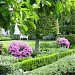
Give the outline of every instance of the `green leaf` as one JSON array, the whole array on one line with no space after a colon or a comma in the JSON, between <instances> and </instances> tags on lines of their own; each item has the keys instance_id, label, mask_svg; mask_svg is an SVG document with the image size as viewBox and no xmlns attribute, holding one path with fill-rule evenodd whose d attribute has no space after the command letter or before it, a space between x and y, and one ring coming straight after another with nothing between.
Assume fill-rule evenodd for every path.
<instances>
[{"instance_id":1,"label":"green leaf","mask_svg":"<svg viewBox=\"0 0 75 75\"><path fill-rule=\"evenodd\" d=\"M28 23L33 27L34 27L35 30L36 28L36 26L32 21L28 20Z\"/></svg>"},{"instance_id":2,"label":"green leaf","mask_svg":"<svg viewBox=\"0 0 75 75\"><path fill-rule=\"evenodd\" d=\"M18 26L19 29L22 34L25 34L26 31L28 31L28 27L25 25L22 24Z\"/></svg>"},{"instance_id":3,"label":"green leaf","mask_svg":"<svg viewBox=\"0 0 75 75\"><path fill-rule=\"evenodd\" d=\"M57 14L62 10L62 3L59 1L57 1L56 5L55 10Z\"/></svg>"},{"instance_id":4,"label":"green leaf","mask_svg":"<svg viewBox=\"0 0 75 75\"><path fill-rule=\"evenodd\" d=\"M27 26L22 24L21 27L26 31L28 31L28 27Z\"/></svg>"},{"instance_id":5,"label":"green leaf","mask_svg":"<svg viewBox=\"0 0 75 75\"><path fill-rule=\"evenodd\" d=\"M36 22L38 19L38 15L34 12L32 13L35 20Z\"/></svg>"},{"instance_id":6,"label":"green leaf","mask_svg":"<svg viewBox=\"0 0 75 75\"><path fill-rule=\"evenodd\" d=\"M28 8L30 12L33 12L33 8L32 7L29 3L25 2L25 4Z\"/></svg>"},{"instance_id":7,"label":"green leaf","mask_svg":"<svg viewBox=\"0 0 75 75\"><path fill-rule=\"evenodd\" d=\"M21 11L28 11L28 9L26 8L21 8Z\"/></svg>"},{"instance_id":8,"label":"green leaf","mask_svg":"<svg viewBox=\"0 0 75 75\"><path fill-rule=\"evenodd\" d=\"M75 1L72 1L73 6L75 6Z\"/></svg>"},{"instance_id":9,"label":"green leaf","mask_svg":"<svg viewBox=\"0 0 75 75\"><path fill-rule=\"evenodd\" d=\"M51 3L49 1L45 1L47 5L51 6Z\"/></svg>"},{"instance_id":10,"label":"green leaf","mask_svg":"<svg viewBox=\"0 0 75 75\"><path fill-rule=\"evenodd\" d=\"M36 2L39 6L40 3L40 0L36 0Z\"/></svg>"},{"instance_id":11,"label":"green leaf","mask_svg":"<svg viewBox=\"0 0 75 75\"><path fill-rule=\"evenodd\" d=\"M37 4L33 4L33 9L41 8L37 5Z\"/></svg>"},{"instance_id":12,"label":"green leaf","mask_svg":"<svg viewBox=\"0 0 75 75\"><path fill-rule=\"evenodd\" d=\"M69 4L70 3L66 2L66 8L68 11L69 13L71 9Z\"/></svg>"},{"instance_id":13,"label":"green leaf","mask_svg":"<svg viewBox=\"0 0 75 75\"><path fill-rule=\"evenodd\" d=\"M30 0L26 0L27 3L30 3Z\"/></svg>"},{"instance_id":14,"label":"green leaf","mask_svg":"<svg viewBox=\"0 0 75 75\"><path fill-rule=\"evenodd\" d=\"M25 24L24 26L23 24L24 30L28 31L28 28Z\"/></svg>"},{"instance_id":15,"label":"green leaf","mask_svg":"<svg viewBox=\"0 0 75 75\"><path fill-rule=\"evenodd\" d=\"M22 28L21 26L18 26L19 29L21 34L24 34L25 32Z\"/></svg>"},{"instance_id":16,"label":"green leaf","mask_svg":"<svg viewBox=\"0 0 75 75\"><path fill-rule=\"evenodd\" d=\"M26 17L29 18L30 18L30 13L27 11L25 11Z\"/></svg>"}]
</instances>

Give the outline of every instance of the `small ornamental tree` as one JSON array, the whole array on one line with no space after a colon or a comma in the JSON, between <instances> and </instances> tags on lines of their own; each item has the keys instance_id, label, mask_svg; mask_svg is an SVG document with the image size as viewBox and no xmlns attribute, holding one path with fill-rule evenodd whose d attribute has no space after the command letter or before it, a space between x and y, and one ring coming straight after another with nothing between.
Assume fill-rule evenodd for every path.
<instances>
[{"instance_id":1,"label":"small ornamental tree","mask_svg":"<svg viewBox=\"0 0 75 75\"><path fill-rule=\"evenodd\" d=\"M38 13L39 19L36 23L35 21L36 29L37 30L32 29L34 28L32 27L28 24L28 28L29 28L27 32L30 34L35 36L35 41L36 39L35 46L35 51L38 52L39 50L39 38L45 35L47 35L53 33L55 35L57 35L57 30L58 32L57 28L58 30L57 24L55 20L55 18L52 14L48 15L47 15L43 13Z\"/></svg>"},{"instance_id":2,"label":"small ornamental tree","mask_svg":"<svg viewBox=\"0 0 75 75\"><path fill-rule=\"evenodd\" d=\"M26 43L24 42L20 42L15 41L11 42L8 48L8 51L13 55L20 58L22 57L31 56L29 55L33 52L31 47Z\"/></svg>"},{"instance_id":3,"label":"small ornamental tree","mask_svg":"<svg viewBox=\"0 0 75 75\"><path fill-rule=\"evenodd\" d=\"M32 1L34 5L35 4L37 3L40 8L39 8L35 11L38 13L39 19L36 23L34 20L36 26L36 30L35 31L32 29L32 32L31 31L30 30L31 34L33 34L31 33L33 32L36 37L35 47L35 51L39 51L39 36L43 34L40 34L43 33L47 32L48 33L52 33L56 32L56 34L59 34L59 19L61 19L60 16L62 12L64 12L68 13L66 12L70 13L71 7L74 6L75 6L74 3L75 5L75 1L73 0L40 0L36 1L38 0L34 0ZM55 23L53 24L51 24L50 21L52 20L47 20L49 19L45 17L47 16L43 17L43 14L42 13L46 14L51 17L52 14L55 18L53 22ZM29 27L31 28L27 31L29 31L32 27ZM47 34L44 34L44 36L45 35ZM42 15L39 15L40 14Z\"/></svg>"}]
</instances>

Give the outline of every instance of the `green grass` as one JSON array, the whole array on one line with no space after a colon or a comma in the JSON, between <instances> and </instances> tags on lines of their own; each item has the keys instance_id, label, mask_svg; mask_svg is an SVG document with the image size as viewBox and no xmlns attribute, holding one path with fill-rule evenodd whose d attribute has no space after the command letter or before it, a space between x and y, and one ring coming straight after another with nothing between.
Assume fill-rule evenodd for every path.
<instances>
[{"instance_id":1,"label":"green grass","mask_svg":"<svg viewBox=\"0 0 75 75\"><path fill-rule=\"evenodd\" d=\"M16 40L18 41L22 41L27 43L32 47L34 48L35 46L35 40ZM9 41L0 41L0 43L4 44L3 45L3 47L8 48L9 45L13 40ZM46 41L40 40L40 43L50 42L51 43L56 41L48 41L50 40Z\"/></svg>"}]
</instances>

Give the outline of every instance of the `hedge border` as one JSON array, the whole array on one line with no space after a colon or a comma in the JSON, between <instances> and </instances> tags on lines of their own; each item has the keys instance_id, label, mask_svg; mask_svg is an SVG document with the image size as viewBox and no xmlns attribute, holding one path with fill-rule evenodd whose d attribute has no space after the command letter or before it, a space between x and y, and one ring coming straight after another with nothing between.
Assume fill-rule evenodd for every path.
<instances>
[{"instance_id":1,"label":"hedge border","mask_svg":"<svg viewBox=\"0 0 75 75\"><path fill-rule=\"evenodd\" d=\"M29 71L29 75L71 75L72 74L73 75L73 72L75 75L75 59L74 61L75 55L73 55L69 56L71 55L67 56L63 58L62 58L55 62L51 64L41 67L31 71Z\"/></svg>"},{"instance_id":2,"label":"hedge border","mask_svg":"<svg viewBox=\"0 0 75 75\"><path fill-rule=\"evenodd\" d=\"M56 53L51 54L51 55L39 57L35 58L30 58L32 59L25 60L21 62L16 63L14 64L15 66L20 65L20 68L25 71L28 71L36 69L36 68L44 66L52 63L63 57L68 56L66 55L70 55L74 53L75 53L75 49L71 49L69 50L64 52Z\"/></svg>"}]
</instances>

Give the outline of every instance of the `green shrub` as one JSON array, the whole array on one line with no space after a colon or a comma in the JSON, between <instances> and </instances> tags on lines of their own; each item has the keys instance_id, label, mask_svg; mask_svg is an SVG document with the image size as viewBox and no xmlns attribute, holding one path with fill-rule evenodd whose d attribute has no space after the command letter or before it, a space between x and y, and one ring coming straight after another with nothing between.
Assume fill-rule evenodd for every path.
<instances>
[{"instance_id":1,"label":"green shrub","mask_svg":"<svg viewBox=\"0 0 75 75\"><path fill-rule=\"evenodd\" d=\"M20 40L20 35L18 34L14 34L12 37L13 40Z\"/></svg>"},{"instance_id":2,"label":"green shrub","mask_svg":"<svg viewBox=\"0 0 75 75\"><path fill-rule=\"evenodd\" d=\"M51 43L40 43L40 48L50 48L49 44Z\"/></svg>"},{"instance_id":3,"label":"green shrub","mask_svg":"<svg viewBox=\"0 0 75 75\"><path fill-rule=\"evenodd\" d=\"M40 51L48 51L52 48L58 48L57 44L55 43L57 42L47 43L49 42L45 43L40 43Z\"/></svg>"},{"instance_id":4,"label":"green shrub","mask_svg":"<svg viewBox=\"0 0 75 75\"><path fill-rule=\"evenodd\" d=\"M71 45L74 44L75 44L75 34L70 34L68 35L59 35L56 37L64 37L68 39Z\"/></svg>"},{"instance_id":5,"label":"green shrub","mask_svg":"<svg viewBox=\"0 0 75 75\"><path fill-rule=\"evenodd\" d=\"M37 56L38 53L37 52L33 52L32 54L31 52L31 55L33 58Z\"/></svg>"},{"instance_id":6,"label":"green shrub","mask_svg":"<svg viewBox=\"0 0 75 75\"><path fill-rule=\"evenodd\" d=\"M64 25L60 26L59 30L61 34L62 32L62 35L65 31L66 34L71 34L69 33L75 34L75 25L70 25L66 26L68 25L62 26Z\"/></svg>"},{"instance_id":7,"label":"green shrub","mask_svg":"<svg viewBox=\"0 0 75 75\"><path fill-rule=\"evenodd\" d=\"M10 55L8 56L0 55L0 61L3 62L5 61L13 63L17 62L19 60L15 57Z\"/></svg>"},{"instance_id":8,"label":"green shrub","mask_svg":"<svg viewBox=\"0 0 75 75\"><path fill-rule=\"evenodd\" d=\"M75 74L75 55L70 55L72 56L67 56L63 58L62 58L55 62L46 66L41 67L37 69L33 70L29 72L30 74L28 75L69 75L69 73L73 73L71 74L73 75L74 72Z\"/></svg>"},{"instance_id":9,"label":"green shrub","mask_svg":"<svg viewBox=\"0 0 75 75\"><path fill-rule=\"evenodd\" d=\"M18 62L20 62L26 60L33 58L31 57L24 57L22 58L18 58Z\"/></svg>"},{"instance_id":10,"label":"green shrub","mask_svg":"<svg viewBox=\"0 0 75 75\"><path fill-rule=\"evenodd\" d=\"M73 44L74 45L70 45L70 49L75 49L75 45Z\"/></svg>"},{"instance_id":11,"label":"green shrub","mask_svg":"<svg viewBox=\"0 0 75 75\"><path fill-rule=\"evenodd\" d=\"M8 52L7 48L3 47L2 51L4 52L1 54L5 55L3 54L8 54Z\"/></svg>"},{"instance_id":12,"label":"green shrub","mask_svg":"<svg viewBox=\"0 0 75 75\"><path fill-rule=\"evenodd\" d=\"M8 62L4 63L4 62L1 63L0 61L0 75L8 75L6 74L11 72L11 68ZM8 64L7 65L7 63L8 63Z\"/></svg>"},{"instance_id":13,"label":"green shrub","mask_svg":"<svg viewBox=\"0 0 75 75\"><path fill-rule=\"evenodd\" d=\"M8 61L1 62L0 60L0 75L24 75L23 72L22 70L22 73L19 69L19 68L18 64L17 66L12 65L14 64Z\"/></svg>"},{"instance_id":14,"label":"green shrub","mask_svg":"<svg viewBox=\"0 0 75 75\"><path fill-rule=\"evenodd\" d=\"M58 59L68 55L72 55L70 54L75 53L75 50L69 50L64 52L58 53L53 53L47 56L44 56L30 59L22 61L22 62L15 63L14 65L18 65L17 64L21 66L19 67L25 71L32 70L45 65L51 64L53 62L58 60Z\"/></svg>"},{"instance_id":15,"label":"green shrub","mask_svg":"<svg viewBox=\"0 0 75 75\"><path fill-rule=\"evenodd\" d=\"M17 74L13 74L16 72L18 72L19 66L17 65L15 66L12 64L17 62L17 58L12 56L6 56L0 55L0 75L19 75ZM18 73L20 74L20 75L22 74Z\"/></svg>"},{"instance_id":16,"label":"green shrub","mask_svg":"<svg viewBox=\"0 0 75 75\"><path fill-rule=\"evenodd\" d=\"M9 36L0 36L0 41L4 41L11 40L11 37Z\"/></svg>"},{"instance_id":17,"label":"green shrub","mask_svg":"<svg viewBox=\"0 0 75 75\"><path fill-rule=\"evenodd\" d=\"M0 75L7 75L7 73L11 73L12 69L13 71L13 65L12 67L13 63L17 62L15 61L17 60L13 57L0 55Z\"/></svg>"},{"instance_id":18,"label":"green shrub","mask_svg":"<svg viewBox=\"0 0 75 75\"><path fill-rule=\"evenodd\" d=\"M40 57L26 60L21 62L16 63L15 65L17 65L17 64L21 66L19 67L25 71L32 70L45 65L49 63L51 63L56 60L57 60L57 55L56 57L57 54L55 52L54 54L47 56ZM54 59L54 57L55 57L55 58Z\"/></svg>"}]
</instances>

